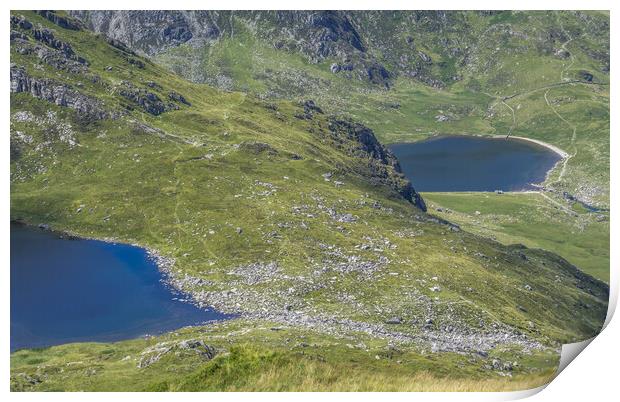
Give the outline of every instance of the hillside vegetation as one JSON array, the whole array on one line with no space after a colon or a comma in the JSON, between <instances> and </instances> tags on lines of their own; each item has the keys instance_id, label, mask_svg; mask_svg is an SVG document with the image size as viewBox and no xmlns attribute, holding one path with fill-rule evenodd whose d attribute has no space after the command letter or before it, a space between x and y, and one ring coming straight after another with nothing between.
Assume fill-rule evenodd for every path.
<instances>
[{"instance_id":1,"label":"hillside vegetation","mask_svg":"<svg viewBox=\"0 0 620 402\"><path fill-rule=\"evenodd\" d=\"M552 252L499 244L427 213L424 201L400 172L399 164L369 128L308 99L262 99L254 93L228 92L187 80L131 50L117 40L89 31L84 24L64 13L23 11L11 13L11 218L83 236L137 244L156 251L161 268L169 273L171 284L191 295L195 303L238 315L230 322L185 329L158 337L107 344L77 344L14 352L11 358L11 385L13 390L361 390L514 389L538 386L554 374L560 344L586 339L598 333L606 315L609 287ZM380 385L387 378L394 379L391 386Z\"/></svg>"},{"instance_id":2,"label":"hillside vegetation","mask_svg":"<svg viewBox=\"0 0 620 402\"><path fill-rule=\"evenodd\" d=\"M434 134L462 134L517 135L542 140L564 149L571 157L559 166L546 183L560 198L565 190L585 203L609 207L609 13L596 11L338 11L334 12L256 11L201 11L179 12L153 11L73 11L73 15L80 17L93 29L124 41L131 47L194 82L205 82L225 90L239 90L272 99L303 99L310 97L331 112L351 116L372 128L383 142L413 141Z\"/></svg>"},{"instance_id":3,"label":"hillside vegetation","mask_svg":"<svg viewBox=\"0 0 620 402\"><path fill-rule=\"evenodd\" d=\"M518 202L541 204L546 210L571 211L550 219L544 212L535 219L540 226L554 227L559 220L562 227L576 228L564 247L557 241L535 242L536 234L519 241L557 253L598 278L607 279L609 269L609 241L597 242L600 251L593 260L566 252L568 248L580 248L580 238L594 239L588 233L609 233L608 223L597 214L583 213L583 205L609 210L609 13L597 11L484 11L459 12L439 11L341 11L337 12L203 11L174 12L162 11L71 11L92 29L122 40L137 52L148 55L161 64L193 82L205 82L224 90L239 90L266 99L304 100L310 97L330 113L352 117L370 127L383 143L416 141L438 134L519 136L543 141L559 148L567 155L550 173L542 184L540 197L525 196ZM508 227L499 227L499 239L507 243L513 236Z\"/></svg>"}]
</instances>

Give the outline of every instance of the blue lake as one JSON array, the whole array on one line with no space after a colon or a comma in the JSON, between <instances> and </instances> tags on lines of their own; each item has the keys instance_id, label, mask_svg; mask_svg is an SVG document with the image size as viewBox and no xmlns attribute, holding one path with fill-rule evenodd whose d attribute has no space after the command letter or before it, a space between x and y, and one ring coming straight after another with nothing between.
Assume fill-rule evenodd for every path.
<instances>
[{"instance_id":1,"label":"blue lake","mask_svg":"<svg viewBox=\"0 0 620 402\"><path fill-rule=\"evenodd\" d=\"M162 282L162 275L154 262L149 259L145 250L134 246L82 239L74 240L64 239L55 233L17 224L11 224L10 290L11 294L10 341L11 351L23 348L41 347L80 341L114 341L133 338L148 334L156 334L212 320L228 317L216 311L200 309L189 303L172 299L184 297L175 293Z\"/></svg>"},{"instance_id":2,"label":"blue lake","mask_svg":"<svg viewBox=\"0 0 620 402\"><path fill-rule=\"evenodd\" d=\"M547 172L561 159L558 154L537 144L521 140L498 138L466 136L438 136L420 142L394 144L389 147L397 157L405 175L411 180L415 189L420 192L487 191L501 190L506 191L516 191L533 189L532 184L544 182Z\"/></svg>"}]
</instances>

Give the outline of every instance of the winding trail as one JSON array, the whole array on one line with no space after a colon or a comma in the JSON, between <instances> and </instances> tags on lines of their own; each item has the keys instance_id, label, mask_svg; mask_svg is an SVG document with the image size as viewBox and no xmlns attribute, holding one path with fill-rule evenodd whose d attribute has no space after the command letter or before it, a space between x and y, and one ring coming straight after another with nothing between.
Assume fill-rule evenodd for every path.
<instances>
[{"instance_id":1,"label":"winding trail","mask_svg":"<svg viewBox=\"0 0 620 402\"><path fill-rule=\"evenodd\" d=\"M562 167L558 179L548 184L551 186L562 182L565 177L568 161L578 153L575 144L577 133L577 127L564 118L556 109L549 100L547 95L551 89L557 87L565 85L581 84L588 85L604 85L578 80L572 80L565 78L565 74L574 65L575 59L572 53L568 51L567 47L574 38L562 27L563 31L569 39L561 44L561 49L570 54L570 63L562 68L560 72L560 82L553 83L529 90L515 93L513 95L505 96L498 95L494 96L488 93L485 94L495 99L495 103L490 106L492 110L498 102L510 109L512 116L512 124L505 138L509 139L516 126L516 121L515 110L505 101L521 96L527 95L542 90L546 90L543 96L546 104L560 120L566 124L572 131L570 142L570 147L573 153L567 153L554 146L550 146L547 144L535 141L550 148L562 156Z\"/></svg>"},{"instance_id":2,"label":"winding trail","mask_svg":"<svg viewBox=\"0 0 620 402\"><path fill-rule=\"evenodd\" d=\"M568 155L568 157L564 158L562 168L559 176L557 180L548 184L551 185L559 183L563 180L565 174L568 161L577 154L577 150L574 144L576 138L576 134L577 130L576 126L567 121L553 106L549 101L548 96L549 88L544 94L544 98L546 103L551 109L556 116L572 129L572 133L570 141L570 145L573 150L573 153Z\"/></svg>"},{"instance_id":3,"label":"winding trail","mask_svg":"<svg viewBox=\"0 0 620 402\"><path fill-rule=\"evenodd\" d=\"M572 130L569 147L570 153L564 151L559 148L544 142L523 137L513 137L538 143L551 149L557 153L562 157L562 166L558 178L546 186L552 187L560 183L564 180L566 174L568 162L577 155L578 150L575 144L577 136L577 126L568 121L565 117L560 114L549 99L548 95L551 89L566 85L605 85L579 80L572 80L565 76L575 63L574 55L567 48L574 38L562 26L562 30L568 38L561 46L561 50L569 54L570 58L570 62L561 69L559 76L560 82L553 83L520 92L507 96L485 94L495 100L490 107L491 111L497 104L501 104L509 109L512 115L512 124L504 138L509 139L513 131L516 127L516 121L515 110L506 101L522 96L528 95L545 89L543 96L546 104L559 119ZM539 194L546 200L567 214L574 214L574 211L552 198L543 191L535 191ZM555 171L554 167L551 171Z\"/></svg>"},{"instance_id":4,"label":"winding trail","mask_svg":"<svg viewBox=\"0 0 620 402\"><path fill-rule=\"evenodd\" d=\"M542 191L535 191L537 192L534 192L539 194L548 201L559 208L563 211L570 215L574 215L574 211L570 210L569 208L550 197Z\"/></svg>"},{"instance_id":5,"label":"winding trail","mask_svg":"<svg viewBox=\"0 0 620 402\"><path fill-rule=\"evenodd\" d=\"M506 136L506 138L507 140L510 136L513 130L516 126L516 118L514 109L503 100L500 102L507 107L508 108L509 108L512 114L512 118L513 122Z\"/></svg>"},{"instance_id":6,"label":"winding trail","mask_svg":"<svg viewBox=\"0 0 620 402\"><path fill-rule=\"evenodd\" d=\"M562 30L566 35L569 39L561 45L561 49L566 52L570 55L571 63L567 66L562 69L560 73L560 81L564 81L564 76L565 72L571 68L574 63L574 58L573 54L568 51L566 47L573 39L569 33L560 22L560 26Z\"/></svg>"}]
</instances>

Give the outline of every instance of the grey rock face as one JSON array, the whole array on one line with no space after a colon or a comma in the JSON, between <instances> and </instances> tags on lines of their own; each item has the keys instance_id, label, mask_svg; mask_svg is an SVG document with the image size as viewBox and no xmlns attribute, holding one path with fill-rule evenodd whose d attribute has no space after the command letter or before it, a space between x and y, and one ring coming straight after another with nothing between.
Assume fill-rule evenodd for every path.
<instances>
[{"instance_id":1,"label":"grey rock face","mask_svg":"<svg viewBox=\"0 0 620 402\"><path fill-rule=\"evenodd\" d=\"M65 59L74 61L80 64L87 65L89 64L84 58L77 55L72 48L69 43L63 41L56 38L51 30L44 28L33 28L32 22L30 22L22 16L10 16L11 27L14 31L11 32L11 40L18 39L24 41L28 41L28 36L21 31L29 32L35 40L49 48L48 54L53 49L58 51ZM41 45L36 45L37 49L42 49Z\"/></svg>"},{"instance_id":2,"label":"grey rock face","mask_svg":"<svg viewBox=\"0 0 620 402\"><path fill-rule=\"evenodd\" d=\"M315 64L329 58L336 58L343 61L332 72L344 71L353 72L354 77L367 80L387 87L392 76L382 64L368 54L362 35L358 31L351 12L337 11L141 11L91 11L70 11L71 15L80 19L91 29L123 43L133 50L151 56L161 53L170 48L184 44L197 46L226 37L233 37L235 33L235 18L255 28L257 35L271 43L275 48L298 51ZM264 26L259 22L268 22ZM265 28L269 25L275 29Z\"/></svg>"},{"instance_id":3,"label":"grey rock face","mask_svg":"<svg viewBox=\"0 0 620 402\"><path fill-rule=\"evenodd\" d=\"M448 57L463 66L475 63L475 46L467 46L466 43L484 39L475 37L475 27L465 13L457 11L150 11L92 11L70 11L71 15L80 19L91 29L125 43L133 50L149 55L154 55L183 44L200 47L223 38L235 38L239 24L245 27L258 39L276 48L301 54L313 63L319 63L331 58L331 71L353 79L365 80L383 86L389 86L397 75L408 76L433 87L440 88L460 79L458 74L447 77L432 71ZM537 40L537 46L552 53L558 49L558 44L568 40L561 27L555 26ZM188 70L183 72L187 78L201 82L208 82L223 89L230 89L230 79L221 71L222 80L211 80L206 76ZM600 71L607 74L609 70L609 52L584 49L591 57L600 62ZM441 37L436 52L441 56L434 60L429 54L427 38ZM506 36L525 35L496 23L497 29L506 30ZM591 19L586 13L577 13L578 18L584 21L584 26L590 25ZM494 14L478 13L484 18L489 18ZM558 57L567 57L561 51ZM605 31L609 26L599 26Z\"/></svg>"},{"instance_id":4,"label":"grey rock face","mask_svg":"<svg viewBox=\"0 0 620 402\"><path fill-rule=\"evenodd\" d=\"M79 22L74 20L57 15L54 11L48 10L40 10L35 12L57 25L63 28L73 30L80 30L81 28Z\"/></svg>"},{"instance_id":5,"label":"grey rock face","mask_svg":"<svg viewBox=\"0 0 620 402\"><path fill-rule=\"evenodd\" d=\"M164 103L156 94L141 88L138 88L128 81L123 81L118 93L125 98L136 104L146 112L156 116L171 110L178 110L179 106L172 102Z\"/></svg>"},{"instance_id":6,"label":"grey rock face","mask_svg":"<svg viewBox=\"0 0 620 402\"><path fill-rule=\"evenodd\" d=\"M74 57L75 54L71 46L67 43L55 38L54 34L49 30L44 28L42 29L33 29L32 32L35 39L47 45L48 46L61 51L68 57Z\"/></svg>"},{"instance_id":7,"label":"grey rock face","mask_svg":"<svg viewBox=\"0 0 620 402\"><path fill-rule=\"evenodd\" d=\"M154 10L146 11L93 11L70 11L72 15L84 21L89 28L97 32L104 33L109 37L126 44L132 49L148 55L154 55L168 48L180 45L189 41L193 38L197 40L213 40L219 38L220 32L218 25L218 11L160 11Z\"/></svg>"},{"instance_id":8,"label":"grey rock face","mask_svg":"<svg viewBox=\"0 0 620 402\"><path fill-rule=\"evenodd\" d=\"M42 62L55 68L61 70L76 74L83 74L87 72L88 68L86 62L82 58L79 62L73 58L69 57L63 52L44 46L37 44L32 44L28 41L28 37L22 34L16 33L24 36L11 35L12 44L15 51L21 54L35 54Z\"/></svg>"},{"instance_id":9,"label":"grey rock face","mask_svg":"<svg viewBox=\"0 0 620 402\"><path fill-rule=\"evenodd\" d=\"M379 184L387 185L395 190L403 197L408 200L422 210L426 212L426 206L424 201L420 195L416 192L411 183L404 175L397 159L394 154L377 140L372 130L361 124L348 120L343 120L331 118L329 122L329 129L336 140L342 136L354 141L359 145L353 149L348 149L349 153L364 160L368 160L371 176L371 180Z\"/></svg>"},{"instance_id":10,"label":"grey rock face","mask_svg":"<svg viewBox=\"0 0 620 402\"><path fill-rule=\"evenodd\" d=\"M36 98L42 99L56 104L56 105L68 107L77 111L80 115L80 117L89 120L98 120L108 118L117 118L119 114L106 110L101 102L95 99L81 93L64 84L61 84L50 79L37 78L29 76L24 69L18 66L11 65L10 74L10 87L12 93L19 93L24 92L29 93Z\"/></svg>"}]
</instances>

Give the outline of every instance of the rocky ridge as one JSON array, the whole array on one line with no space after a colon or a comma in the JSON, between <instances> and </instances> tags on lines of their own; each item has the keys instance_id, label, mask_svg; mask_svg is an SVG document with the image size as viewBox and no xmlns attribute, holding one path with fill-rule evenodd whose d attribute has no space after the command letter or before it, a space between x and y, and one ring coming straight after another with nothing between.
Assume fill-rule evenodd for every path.
<instances>
[{"instance_id":1,"label":"rocky ridge","mask_svg":"<svg viewBox=\"0 0 620 402\"><path fill-rule=\"evenodd\" d=\"M32 77L26 73L24 68L16 65L11 65L10 74L10 87L12 93L29 93L34 97L48 101L60 106L68 107L77 111L82 118L89 120L98 120L110 118L114 119L119 117L118 113L109 110L98 100L89 96L85 95L69 86L60 82L50 79Z\"/></svg>"}]
</instances>

